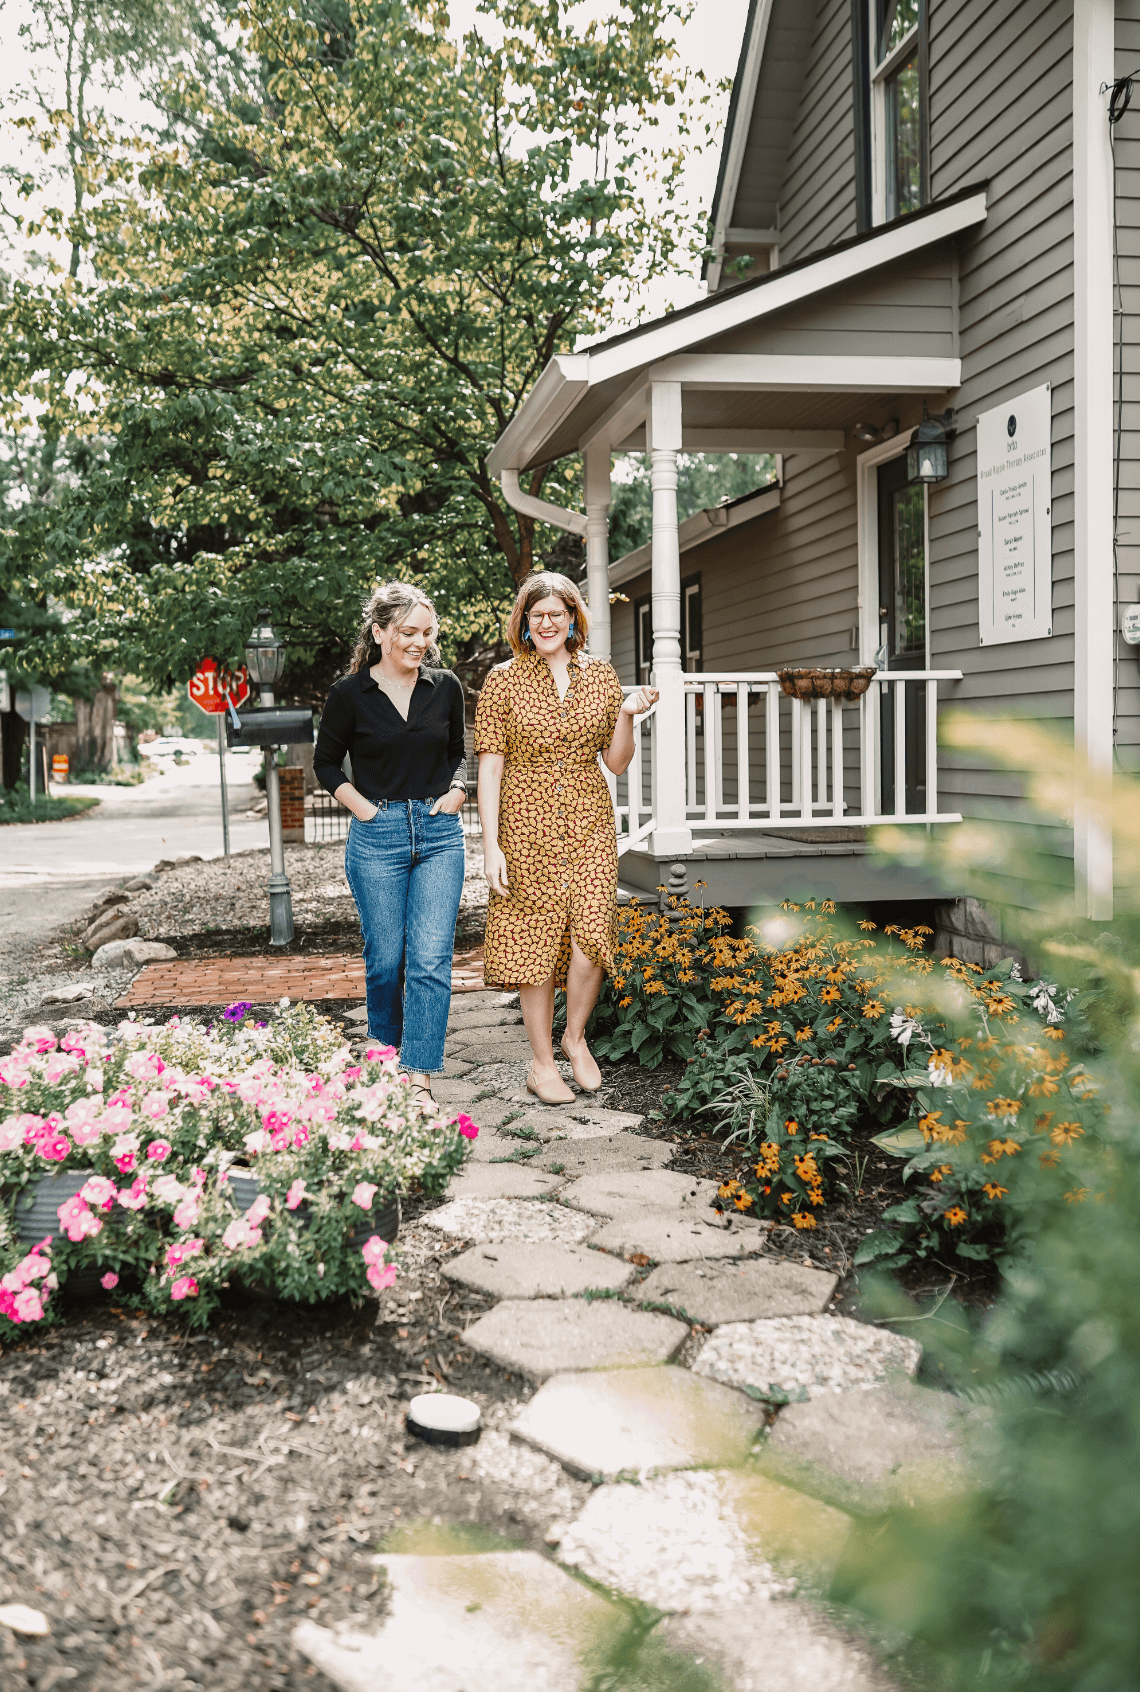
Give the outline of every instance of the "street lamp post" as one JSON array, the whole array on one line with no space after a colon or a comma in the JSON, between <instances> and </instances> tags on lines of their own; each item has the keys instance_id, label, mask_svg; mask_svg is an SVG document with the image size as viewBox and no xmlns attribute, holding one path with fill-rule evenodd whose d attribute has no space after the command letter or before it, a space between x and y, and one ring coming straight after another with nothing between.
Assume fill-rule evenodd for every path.
<instances>
[{"instance_id":1,"label":"street lamp post","mask_svg":"<svg viewBox=\"0 0 1140 1692\"><path fill-rule=\"evenodd\" d=\"M269 884L271 945L286 945L294 936L290 883L285 871L279 783L276 746L266 746L264 755L271 861ZM245 660L250 680L258 686L262 705L271 706L275 703L273 690L284 669L285 646L270 625L268 607L258 613L258 622L245 644Z\"/></svg>"}]
</instances>

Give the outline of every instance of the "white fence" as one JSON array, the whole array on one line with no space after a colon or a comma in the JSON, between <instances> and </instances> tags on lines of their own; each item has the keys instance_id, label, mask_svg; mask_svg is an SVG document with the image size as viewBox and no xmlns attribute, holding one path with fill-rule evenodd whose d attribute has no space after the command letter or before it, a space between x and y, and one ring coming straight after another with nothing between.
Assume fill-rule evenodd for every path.
<instances>
[{"instance_id":1,"label":"white fence","mask_svg":"<svg viewBox=\"0 0 1140 1692\"><path fill-rule=\"evenodd\" d=\"M958 822L960 813L939 811L937 782L938 683L962 679L960 670L878 672L860 700L802 700L785 696L775 673L701 673L684 676L686 817L690 824L714 831L867 826L885 820L909 824ZM620 853L645 840L655 827L654 754L675 757L673 748L655 749L655 711L635 722L635 752L628 772L615 784Z\"/></svg>"}]
</instances>

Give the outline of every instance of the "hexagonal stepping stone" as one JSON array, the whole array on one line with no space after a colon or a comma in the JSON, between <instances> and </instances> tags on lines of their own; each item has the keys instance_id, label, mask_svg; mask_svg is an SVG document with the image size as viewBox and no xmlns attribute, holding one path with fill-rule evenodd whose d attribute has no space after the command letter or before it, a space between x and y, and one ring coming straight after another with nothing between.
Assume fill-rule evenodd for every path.
<instances>
[{"instance_id":1,"label":"hexagonal stepping stone","mask_svg":"<svg viewBox=\"0 0 1140 1692\"><path fill-rule=\"evenodd\" d=\"M559 1177L529 1167L522 1163L498 1163L480 1162L467 1164L462 1172L451 1181L447 1191L452 1199L507 1199L541 1197L561 1185Z\"/></svg>"},{"instance_id":2,"label":"hexagonal stepping stone","mask_svg":"<svg viewBox=\"0 0 1140 1692\"><path fill-rule=\"evenodd\" d=\"M755 1472L750 1465L734 1471L677 1471L647 1479L639 1486L599 1487L558 1544L559 1559L626 1595L663 1610L707 1608L712 1603L769 1599L792 1591L804 1579L819 1587L830 1579L853 1525L848 1516Z\"/></svg>"},{"instance_id":3,"label":"hexagonal stepping stone","mask_svg":"<svg viewBox=\"0 0 1140 1692\"><path fill-rule=\"evenodd\" d=\"M656 1263L672 1263L753 1255L763 1251L767 1236L757 1224L742 1223L738 1220L717 1224L683 1212L648 1211L641 1215L627 1212L595 1229L589 1236L591 1244L624 1257L643 1256Z\"/></svg>"},{"instance_id":4,"label":"hexagonal stepping stone","mask_svg":"<svg viewBox=\"0 0 1140 1692\"><path fill-rule=\"evenodd\" d=\"M947 1394L898 1380L885 1387L823 1396L784 1407L766 1441L762 1459L763 1469L856 1510L881 1510L897 1504L910 1504L970 1483L977 1457L970 1444L988 1425L991 1413L966 1405Z\"/></svg>"},{"instance_id":5,"label":"hexagonal stepping stone","mask_svg":"<svg viewBox=\"0 0 1140 1692\"><path fill-rule=\"evenodd\" d=\"M480 1243L492 1243L506 1240L579 1244L593 1226L590 1218L561 1206L536 1200L461 1198L427 1213L421 1218L424 1225L450 1235Z\"/></svg>"},{"instance_id":6,"label":"hexagonal stepping stone","mask_svg":"<svg viewBox=\"0 0 1140 1692\"><path fill-rule=\"evenodd\" d=\"M562 1195L563 1201L594 1214L614 1218L632 1211L652 1209L693 1211L700 1221L707 1219L700 1213L710 1208L710 1201L718 1191L717 1182L696 1180L683 1174L663 1169L646 1172L618 1172L585 1176L566 1187Z\"/></svg>"},{"instance_id":7,"label":"hexagonal stepping stone","mask_svg":"<svg viewBox=\"0 0 1140 1692\"><path fill-rule=\"evenodd\" d=\"M452 1556L386 1555L375 1560L386 1576L390 1607L376 1632L324 1628L306 1620L295 1629L293 1638L300 1651L345 1692L486 1692L535 1692L536 1688L557 1688L559 1692L586 1692L631 1629L629 1615L535 1552L516 1551Z\"/></svg>"},{"instance_id":8,"label":"hexagonal stepping stone","mask_svg":"<svg viewBox=\"0 0 1140 1692\"><path fill-rule=\"evenodd\" d=\"M469 1001L474 995L464 995L462 1000L453 1000L447 1027L447 1033L472 1028L486 1028L518 1026L522 1023L521 1013L516 1009L503 1006L470 1005Z\"/></svg>"},{"instance_id":9,"label":"hexagonal stepping stone","mask_svg":"<svg viewBox=\"0 0 1140 1692\"><path fill-rule=\"evenodd\" d=\"M541 1387L512 1424L511 1433L562 1463L569 1472L589 1479L598 1474L611 1479L623 1473L682 1468L738 1466L746 1460L765 1417L761 1406L733 1390L672 1365L654 1369L634 1369L555 1375Z\"/></svg>"},{"instance_id":10,"label":"hexagonal stepping stone","mask_svg":"<svg viewBox=\"0 0 1140 1692\"><path fill-rule=\"evenodd\" d=\"M842 1316L797 1316L727 1324L718 1328L703 1346L692 1366L697 1373L730 1384L780 1396L814 1398L827 1394L861 1390L883 1385L894 1375L914 1375L923 1350L917 1341Z\"/></svg>"},{"instance_id":11,"label":"hexagonal stepping stone","mask_svg":"<svg viewBox=\"0 0 1140 1692\"><path fill-rule=\"evenodd\" d=\"M500 1050L506 1047L514 1047L526 1042L519 1019L512 1023L494 1026L467 1026L448 1031L448 1044L471 1049L478 1055L477 1061L495 1061Z\"/></svg>"},{"instance_id":12,"label":"hexagonal stepping stone","mask_svg":"<svg viewBox=\"0 0 1140 1692\"><path fill-rule=\"evenodd\" d=\"M762 1260L722 1261L658 1266L637 1290L640 1299L668 1304L685 1313L691 1321L709 1326L774 1317L813 1314L824 1310L838 1282L838 1276L794 1264Z\"/></svg>"},{"instance_id":13,"label":"hexagonal stepping stone","mask_svg":"<svg viewBox=\"0 0 1140 1692\"><path fill-rule=\"evenodd\" d=\"M663 1314L633 1310L618 1301L575 1298L566 1300L504 1301L466 1329L462 1338L465 1345L508 1370L540 1383L560 1371L630 1369L669 1362L689 1337L689 1325Z\"/></svg>"},{"instance_id":14,"label":"hexagonal stepping stone","mask_svg":"<svg viewBox=\"0 0 1140 1692\"><path fill-rule=\"evenodd\" d=\"M563 1298L596 1289L619 1289L633 1277L634 1268L607 1254L578 1247L553 1244L534 1244L508 1241L493 1246L479 1245L440 1266L444 1277L501 1299Z\"/></svg>"},{"instance_id":15,"label":"hexagonal stepping stone","mask_svg":"<svg viewBox=\"0 0 1140 1692\"><path fill-rule=\"evenodd\" d=\"M716 1684L735 1692L772 1692L773 1688L802 1688L806 1692L898 1692L898 1686L878 1664L866 1641L844 1630L811 1603L793 1598L781 1598L765 1604L749 1605L719 1603L713 1608L668 1618L657 1631L664 1643L718 1671Z\"/></svg>"},{"instance_id":16,"label":"hexagonal stepping stone","mask_svg":"<svg viewBox=\"0 0 1140 1692\"><path fill-rule=\"evenodd\" d=\"M670 1143L624 1131L614 1135L582 1141L556 1141L543 1149L533 1161L533 1166L563 1174L567 1181L594 1175L605 1175L663 1168L672 1160L674 1149Z\"/></svg>"}]
</instances>

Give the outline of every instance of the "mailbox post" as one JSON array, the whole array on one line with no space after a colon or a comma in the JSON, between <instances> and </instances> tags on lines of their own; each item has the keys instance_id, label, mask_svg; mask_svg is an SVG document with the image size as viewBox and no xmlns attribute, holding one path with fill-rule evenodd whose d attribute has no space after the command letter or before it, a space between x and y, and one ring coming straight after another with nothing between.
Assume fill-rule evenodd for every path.
<instances>
[{"instance_id":1,"label":"mailbox post","mask_svg":"<svg viewBox=\"0 0 1140 1692\"><path fill-rule=\"evenodd\" d=\"M278 728L282 731L279 740L260 739L265 748L264 761L270 841L271 871L269 882L271 945L286 945L294 936L290 883L285 870L276 746L289 740L287 717L308 715L308 737L312 734L312 714L269 709L263 713L246 714L262 717L261 727L266 734ZM259 688L262 708L274 708L274 688L284 669L285 645L271 627L268 608L260 610L258 623L247 640L245 651L246 665L250 678ZM271 723L269 718L282 719Z\"/></svg>"}]
</instances>

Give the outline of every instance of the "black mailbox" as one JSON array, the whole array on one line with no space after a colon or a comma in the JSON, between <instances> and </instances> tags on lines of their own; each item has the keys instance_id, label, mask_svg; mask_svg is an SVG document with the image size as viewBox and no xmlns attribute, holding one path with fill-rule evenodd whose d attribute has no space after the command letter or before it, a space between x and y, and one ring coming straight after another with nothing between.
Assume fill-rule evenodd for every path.
<instances>
[{"instance_id":1,"label":"black mailbox","mask_svg":"<svg viewBox=\"0 0 1140 1692\"><path fill-rule=\"evenodd\" d=\"M270 746L303 743L311 744L313 740L313 708L267 706L263 707L244 707L235 713L232 708L225 713L227 746Z\"/></svg>"}]
</instances>

